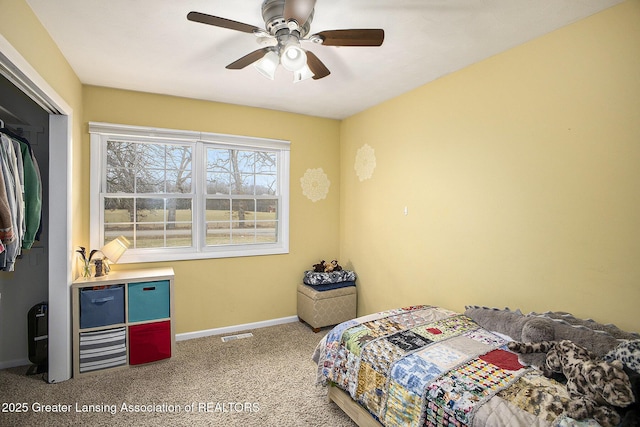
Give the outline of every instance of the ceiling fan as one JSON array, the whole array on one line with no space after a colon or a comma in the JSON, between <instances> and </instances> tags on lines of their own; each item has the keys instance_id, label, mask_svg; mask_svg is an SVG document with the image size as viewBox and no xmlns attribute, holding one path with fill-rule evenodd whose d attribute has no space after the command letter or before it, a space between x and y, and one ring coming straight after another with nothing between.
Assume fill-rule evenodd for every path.
<instances>
[{"instance_id":1,"label":"ceiling fan","mask_svg":"<svg viewBox=\"0 0 640 427\"><path fill-rule=\"evenodd\" d=\"M309 42L326 46L381 46L384 40L384 29L346 29L322 31L308 36L313 17L316 0L264 0L262 7L262 14L265 24L265 29L228 19L193 11L187 14L187 20L253 34L262 47L227 65L227 69L237 70L253 64L262 75L273 80L278 64L294 73L294 83L311 78L317 80L328 76L331 72L313 52L301 48L301 42Z\"/></svg>"}]
</instances>

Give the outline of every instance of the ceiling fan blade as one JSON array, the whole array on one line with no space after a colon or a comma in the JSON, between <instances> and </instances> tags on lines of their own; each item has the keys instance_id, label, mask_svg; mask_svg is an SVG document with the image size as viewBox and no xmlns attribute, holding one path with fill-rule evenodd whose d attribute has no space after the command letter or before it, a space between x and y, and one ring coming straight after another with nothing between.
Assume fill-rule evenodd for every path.
<instances>
[{"instance_id":1,"label":"ceiling fan blade","mask_svg":"<svg viewBox=\"0 0 640 427\"><path fill-rule=\"evenodd\" d=\"M322 44L328 46L381 46L384 40L384 30L380 29L347 29L345 30L333 30L323 31L314 35L322 39Z\"/></svg>"},{"instance_id":2,"label":"ceiling fan blade","mask_svg":"<svg viewBox=\"0 0 640 427\"><path fill-rule=\"evenodd\" d=\"M285 0L283 16L285 20L289 20L293 19L297 22L299 27L304 26L315 7L316 0Z\"/></svg>"},{"instance_id":3,"label":"ceiling fan blade","mask_svg":"<svg viewBox=\"0 0 640 427\"><path fill-rule=\"evenodd\" d=\"M267 54L272 48L267 47L254 51L248 54L228 65L224 68L236 70L238 69L242 69L251 64L257 61Z\"/></svg>"},{"instance_id":4,"label":"ceiling fan blade","mask_svg":"<svg viewBox=\"0 0 640 427\"><path fill-rule=\"evenodd\" d=\"M249 33L253 33L257 31L262 31L260 28L247 24L219 17L193 11L188 13L187 19L191 21L234 30Z\"/></svg>"},{"instance_id":5,"label":"ceiling fan blade","mask_svg":"<svg viewBox=\"0 0 640 427\"><path fill-rule=\"evenodd\" d=\"M326 66L322 62L314 53L310 51L306 51L307 59L307 64L309 68L314 74L313 79L316 80L329 76L330 72Z\"/></svg>"}]
</instances>

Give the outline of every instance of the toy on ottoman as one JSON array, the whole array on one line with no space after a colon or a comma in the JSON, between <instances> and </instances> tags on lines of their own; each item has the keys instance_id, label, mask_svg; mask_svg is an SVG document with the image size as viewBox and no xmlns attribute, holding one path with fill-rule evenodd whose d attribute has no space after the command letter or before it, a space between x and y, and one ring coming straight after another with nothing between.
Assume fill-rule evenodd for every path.
<instances>
[{"instance_id":1,"label":"toy on ottoman","mask_svg":"<svg viewBox=\"0 0 640 427\"><path fill-rule=\"evenodd\" d=\"M304 284L299 284L297 292L297 312L300 320L310 325L314 332L319 332L322 327L334 325L356 317L357 300L355 283L356 277L354 271L343 270L335 260L331 263L327 264L323 261L319 264L314 265L314 271L306 271L303 280ZM325 271L320 271L320 266L327 267Z\"/></svg>"}]
</instances>

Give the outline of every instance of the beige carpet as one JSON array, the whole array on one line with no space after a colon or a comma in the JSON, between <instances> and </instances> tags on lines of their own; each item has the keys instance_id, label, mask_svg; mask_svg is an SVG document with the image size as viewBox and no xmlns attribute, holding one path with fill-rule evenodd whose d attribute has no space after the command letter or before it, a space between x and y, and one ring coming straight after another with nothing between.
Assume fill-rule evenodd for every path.
<instances>
[{"instance_id":1,"label":"beige carpet","mask_svg":"<svg viewBox=\"0 0 640 427\"><path fill-rule=\"evenodd\" d=\"M308 326L296 322L249 331L255 336L225 343L217 336L178 342L175 356L167 361L74 379L57 384L48 384L38 376L25 377L26 367L14 368L0 371L0 426L57 426L64 425L127 426L356 426L341 410L326 398L326 389L315 384L316 367L311 358L315 346L327 330L314 334ZM27 409L26 413L12 413L15 402ZM84 409L94 411L100 409L106 412L83 412ZM53 412L67 408L70 412Z\"/></svg>"}]
</instances>

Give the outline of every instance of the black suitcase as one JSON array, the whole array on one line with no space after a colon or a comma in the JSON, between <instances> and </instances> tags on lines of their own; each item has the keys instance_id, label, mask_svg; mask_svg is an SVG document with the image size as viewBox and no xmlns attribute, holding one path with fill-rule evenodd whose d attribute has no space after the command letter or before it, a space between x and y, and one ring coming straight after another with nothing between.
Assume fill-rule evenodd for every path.
<instances>
[{"instance_id":1,"label":"black suitcase","mask_svg":"<svg viewBox=\"0 0 640 427\"><path fill-rule=\"evenodd\" d=\"M28 313L28 352L29 360L34 364L27 370L27 375L32 375L46 372L48 368L48 302L43 302L33 306Z\"/></svg>"}]
</instances>

